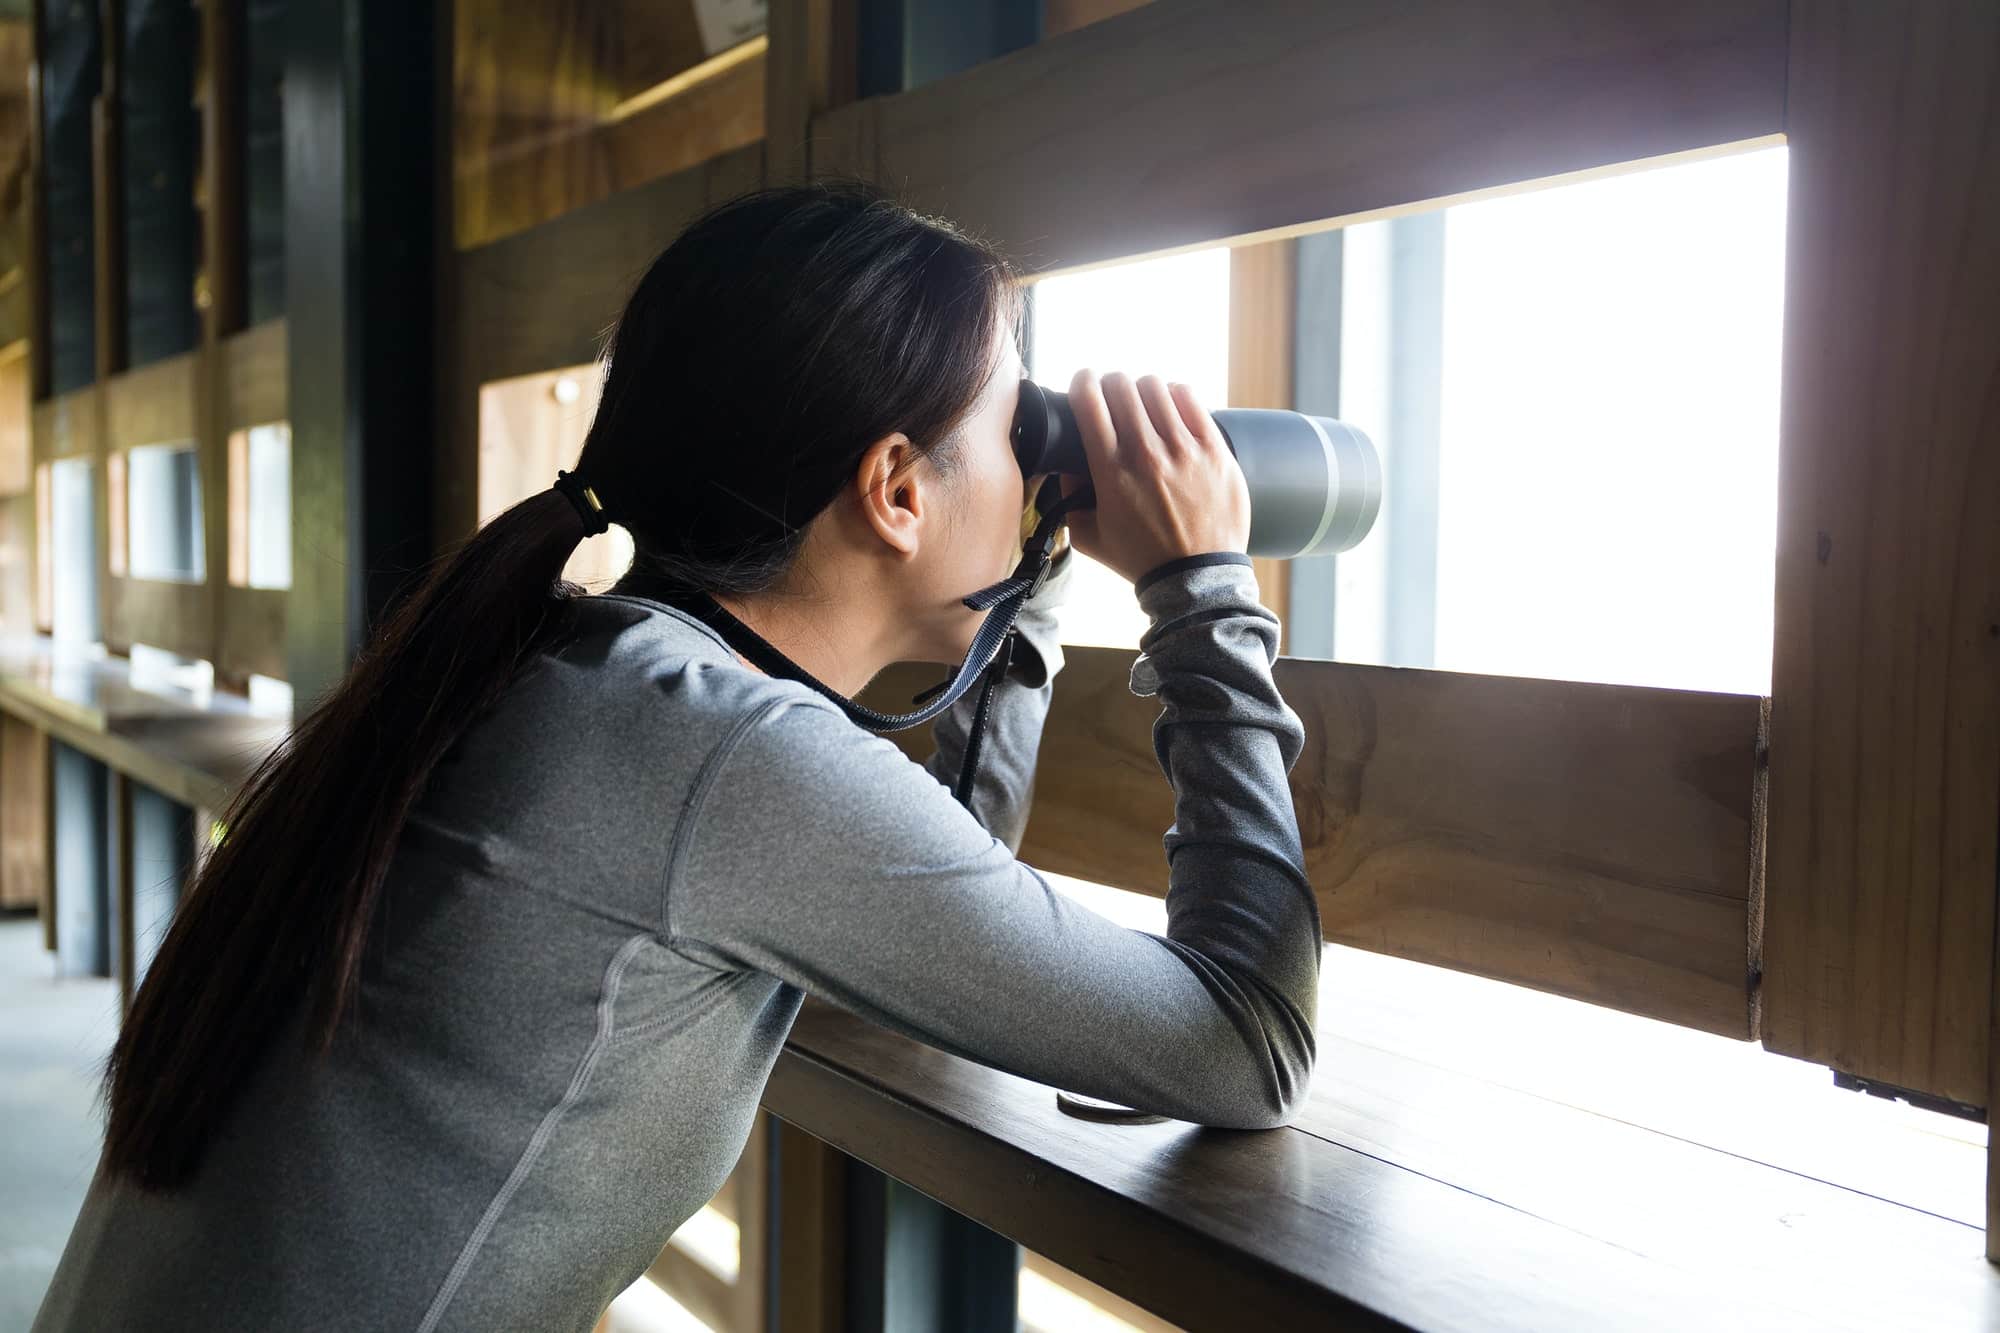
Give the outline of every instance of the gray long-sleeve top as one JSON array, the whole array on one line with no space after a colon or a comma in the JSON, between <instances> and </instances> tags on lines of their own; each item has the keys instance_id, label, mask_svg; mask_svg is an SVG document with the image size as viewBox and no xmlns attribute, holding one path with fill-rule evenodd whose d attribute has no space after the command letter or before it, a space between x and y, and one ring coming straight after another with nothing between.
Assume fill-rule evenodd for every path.
<instances>
[{"instance_id":1,"label":"gray long-sleeve top","mask_svg":"<svg viewBox=\"0 0 2000 1333\"><path fill-rule=\"evenodd\" d=\"M578 636L544 655L446 756L399 843L352 1025L321 1064L300 1053L298 1019L262 1065L185 1190L152 1196L96 1173L35 1329L585 1329L722 1183L747 1139L765 1082L806 992L960 1055L1072 1090L1216 1126L1281 1124L1302 1097L1312 1064L1320 931L1287 782L1304 730L1271 681L1279 628L1247 566L1225 562L1163 574L1138 594L1151 622L1130 685L1162 702L1154 746L1176 793L1166 937L1124 928L1061 896L1016 858L1039 740L1061 655L1052 609L1069 577L1059 574L1022 613L1023 652L996 693L973 815L950 796L975 699L968 696L933 724L939 753L921 767L807 687L749 670L714 631L669 606L620 594L581 599Z\"/></svg>"}]
</instances>

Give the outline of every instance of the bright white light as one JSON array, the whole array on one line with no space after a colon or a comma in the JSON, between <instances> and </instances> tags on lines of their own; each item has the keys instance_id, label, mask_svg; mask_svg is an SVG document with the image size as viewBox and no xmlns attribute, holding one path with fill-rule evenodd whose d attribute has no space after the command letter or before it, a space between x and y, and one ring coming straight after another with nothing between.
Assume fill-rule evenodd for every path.
<instances>
[{"instance_id":1,"label":"bright white light","mask_svg":"<svg viewBox=\"0 0 2000 1333\"><path fill-rule=\"evenodd\" d=\"M713 1333L709 1326L686 1309L649 1278L643 1276L615 1298L604 1313L603 1333Z\"/></svg>"},{"instance_id":2,"label":"bright white light","mask_svg":"<svg viewBox=\"0 0 2000 1333\"><path fill-rule=\"evenodd\" d=\"M255 673L250 673L247 684L247 698L251 712L261 715L269 715L289 718L293 714L294 692L289 683L281 679Z\"/></svg>"},{"instance_id":3,"label":"bright white light","mask_svg":"<svg viewBox=\"0 0 2000 1333\"><path fill-rule=\"evenodd\" d=\"M705 1205L673 1234L671 1243L708 1269L724 1282L735 1283L740 1269L740 1234L738 1225L711 1206Z\"/></svg>"},{"instance_id":4,"label":"bright white light","mask_svg":"<svg viewBox=\"0 0 2000 1333\"><path fill-rule=\"evenodd\" d=\"M252 427L247 433L248 466L247 531L247 585L257 588L278 589L290 587L292 570L291 527L291 434L288 422L278 422Z\"/></svg>"},{"instance_id":5,"label":"bright white light","mask_svg":"<svg viewBox=\"0 0 2000 1333\"><path fill-rule=\"evenodd\" d=\"M1436 663L1440 668L1767 694L1770 683L1786 154L1781 147L1453 207L1446 215Z\"/></svg>"},{"instance_id":6,"label":"bright white light","mask_svg":"<svg viewBox=\"0 0 2000 1333\"><path fill-rule=\"evenodd\" d=\"M571 405L580 400L582 389L575 378L568 376L564 376L557 379L552 387L552 393L556 402L565 406Z\"/></svg>"},{"instance_id":7,"label":"bright white light","mask_svg":"<svg viewBox=\"0 0 2000 1333\"><path fill-rule=\"evenodd\" d=\"M1087 367L1099 375L1121 370L1135 379L1148 373L1186 382L1209 411L1228 405L1229 249L1217 248L1044 279L1033 286L1034 315L1029 377L1042 385L1067 392L1076 370ZM1057 615L1064 643L1133 648L1149 624L1126 579L1078 552L1080 563Z\"/></svg>"},{"instance_id":8,"label":"bright white light","mask_svg":"<svg viewBox=\"0 0 2000 1333\"><path fill-rule=\"evenodd\" d=\"M166 649L135 642L129 646L129 681L135 689L155 691L185 691L194 696L193 702L205 704L213 692L213 664L205 659L189 658Z\"/></svg>"}]
</instances>

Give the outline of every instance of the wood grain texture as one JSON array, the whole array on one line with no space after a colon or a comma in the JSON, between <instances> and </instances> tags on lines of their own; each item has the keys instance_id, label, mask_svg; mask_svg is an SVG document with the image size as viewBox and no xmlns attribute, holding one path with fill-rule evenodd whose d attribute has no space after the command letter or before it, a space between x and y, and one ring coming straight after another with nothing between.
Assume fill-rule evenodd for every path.
<instances>
[{"instance_id":1,"label":"wood grain texture","mask_svg":"<svg viewBox=\"0 0 2000 1333\"><path fill-rule=\"evenodd\" d=\"M1061 1115L1048 1089L930 1049L813 1002L802 1015L765 1100L772 1108L837 1141L864 1140L856 1154L963 1210L986 1209L1003 1231L1127 1298L1190 1327L1328 1327L1334 1300L1401 1277L1404 1305L1386 1310L1418 1328L1589 1328L1595 1301L1597 1328L1622 1329L1687 1317L1689 1328L1989 1328L2000 1315L2000 1275L1976 1260L1977 1228L1350 1039L1336 1014L1322 1014L1319 1075L1291 1127L1254 1135L1204 1131L1182 1123L1098 1126ZM1411 1282L1389 1257L1422 1236L1441 1244L1448 1213L1416 1198L1336 1195L1341 1157L1396 1172L1402 1187L1434 1186L1505 1210L1443 1263L1465 1282ZM1678 1282L1688 1310L1647 1312L1601 1272L1527 1264L1497 1280L1471 1280L1500 1250L1526 1260L1541 1227L1609 1247L1653 1285ZM1228 1269L1260 1262L1297 1267L1329 1296L1318 1322L1285 1322L1247 1306L1234 1324L1205 1286L1254 1302L1262 1293L1226 1280ZM1162 1235L1182 1226L1206 1242L1169 1265ZM1290 1160L1270 1178L1256 1178L1251 1144ZM817 1091L841 1080L816 1103L780 1083L808 1072ZM882 1132L908 1115L927 1124L910 1136Z\"/></svg>"},{"instance_id":2,"label":"wood grain texture","mask_svg":"<svg viewBox=\"0 0 2000 1333\"><path fill-rule=\"evenodd\" d=\"M1496 5L1467 0L1359 0L1338 5L1301 5L1280 0L1159 0L899 95L868 99L814 118L814 146L874 143L871 174L916 203L978 229L1034 273L1255 234L1296 232L1427 201L1775 134L1782 129L1786 6L1782 0L1702 0L1684 5L1608 6L1585 0Z\"/></svg>"},{"instance_id":3,"label":"wood grain texture","mask_svg":"<svg viewBox=\"0 0 2000 1333\"><path fill-rule=\"evenodd\" d=\"M1298 1127L1262 1132L1213 1131L1174 1121L1148 1125L1098 1124L1060 1113L1050 1089L910 1041L816 1001L808 1001L765 1090L765 1109L1163 1317L1191 1330L1374 1328L1444 1330L1758 1329L1816 1327L1794 1281L1747 1283L1739 1265L1696 1265L1630 1250L1573 1215L1554 1219ZM1697 1211L1699 1201L1662 1176L1611 1156L1596 1183L1604 1190L1631 1189L1639 1200L1665 1194ZM1986 1273L1968 1270L1962 1256L1954 1274L1954 1309L1988 1310ZM1312 1098L1339 1101L1343 1089L1331 1065ZM1725 1158L1753 1181L1771 1169ZM1422 1099L1421 1082L1385 1091ZM1770 1236L1786 1224L1774 1214L1760 1228ZM1883 1268L1898 1262L1884 1244Z\"/></svg>"},{"instance_id":4,"label":"wood grain texture","mask_svg":"<svg viewBox=\"0 0 2000 1333\"><path fill-rule=\"evenodd\" d=\"M17 908L45 904L51 889L50 848L46 835L49 803L47 734L15 716L0 714L0 907Z\"/></svg>"},{"instance_id":5,"label":"wood grain texture","mask_svg":"<svg viewBox=\"0 0 2000 1333\"><path fill-rule=\"evenodd\" d=\"M468 248L499 239L635 185L756 142L763 136L766 91L763 46L706 57L691 4L640 0L586 3L570 0L527 6L496 0L459 0L454 6L453 188L456 243ZM647 99L649 89L692 70L697 72L670 96Z\"/></svg>"},{"instance_id":6,"label":"wood grain texture","mask_svg":"<svg viewBox=\"0 0 2000 1333\"><path fill-rule=\"evenodd\" d=\"M769 38L764 125L766 183L775 184L802 179L811 168L808 140L812 117L854 99L856 84L856 0L773 0L769 7Z\"/></svg>"},{"instance_id":7,"label":"wood grain texture","mask_svg":"<svg viewBox=\"0 0 2000 1333\"><path fill-rule=\"evenodd\" d=\"M816 1137L767 1113L760 1113L779 1142L779 1174L775 1227L778 1261L777 1308L769 1325L789 1333L840 1333L845 1328L846 1176L843 1156Z\"/></svg>"},{"instance_id":8,"label":"wood grain texture","mask_svg":"<svg viewBox=\"0 0 2000 1333\"><path fill-rule=\"evenodd\" d=\"M1787 116L1790 162L1773 699L1765 1037L1773 1050L1976 1105L1987 1103L2000 803L2000 137L2000 9L1970 0L1895 6L1801 0L1794 4Z\"/></svg>"},{"instance_id":9,"label":"wood grain texture","mask_svg":"<svg viewBox=\"0 0 2000 1333\"><path fill-rule=\"evenodd\" d=\"M1291 775L1294 801L1328 940L1432 963L1738 1038L1753 1037L1748 935L1761 774L1761 701L1755 697L1280 659L1275 680L1307 729L1306 747ZM1045 729L1023 859L1053 872L1162 896L1168 887L1162 839L1173 818L1173 795L1151 749L1159 702L1130 693L1131 652L1070 646ZM936 677L937 667L901 665L877 677L866 698L905 700ZM931 747L920 728L894 737L916 759Z\"/></svg>"}]
</instances>

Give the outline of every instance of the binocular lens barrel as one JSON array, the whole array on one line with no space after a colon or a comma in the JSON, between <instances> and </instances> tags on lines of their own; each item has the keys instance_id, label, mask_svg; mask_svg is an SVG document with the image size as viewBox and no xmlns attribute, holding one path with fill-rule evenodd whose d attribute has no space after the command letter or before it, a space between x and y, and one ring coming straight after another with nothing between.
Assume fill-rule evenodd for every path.
<instances>
[{"instance_id":1,"label":"binocular lens barrel","mask_svg":"<svg viewBox=\"0 0 2000 1333\"><path fill-rule=\"evenodd\" d=\"M1211 412L1246 478L1253 512L1247 553L1255 556L1285 559L1335 553L1352 548L1366 536L1376 520L1381 502L1382 470L1377 452L1365 433L1340 421L1286 410L1222 408ZM1024 380L1012 432L1013 447L1024 477L1049 472L1089 475L1085 450L1066 394Z\"/></svg>"}]
</instances>

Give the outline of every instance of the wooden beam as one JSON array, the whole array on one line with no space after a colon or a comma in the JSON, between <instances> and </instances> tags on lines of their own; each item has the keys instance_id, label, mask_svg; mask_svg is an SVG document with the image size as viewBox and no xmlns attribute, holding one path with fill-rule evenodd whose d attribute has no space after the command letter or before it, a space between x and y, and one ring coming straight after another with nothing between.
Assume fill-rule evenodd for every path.
<instances>
[{"instance_id":1,"label":"wooden beam","mask_svg":"<svg viewBox=\"0 0 2000 1333\"><path fill-rule=\"evenodd\" d=\"M1589 0L1502 6L1471 0L1357 0L1337 5L1300 5L1278 0L1158 0L903 94L866 100L814 117L813 145L872 145L880 178L918 205L976 228L1035 273L1248 236L1263 240L1563 175L1772 136L1783 128L1785 0L1701 0L1674 6L1608 6Z\"/></svg>"},{"instance_id":2,"label":"wooden beam","mask_svg":"<svg viewBox=\"0 0 2000 1333\"><path fill-rule=\"evenodd\" d=\"M134 642L163 648L186 657L214 660L212 584L221 578L217 570L208 582L186 582L113 576L105 581L103 603L105 642L115 651L129 652Z\"/></svg>"},{"instance_id":3,"label":"wooden beam","mask_svg":"<svg viewBox=\"0 0 2000 1333\"><path fill-rule=\"evenodd\" d=\"M1288 658L1277 663L1277 685L1305 723L1308 743L1292 773L1293 797L1327 939L1458 969L1741 1039L1753 1037L1749 950L1755 839L1760 835L1762 702L1757 697L1377 667ZM1022 859L1053 872L1162 896L1168 887L1161 838L1173 819L1173 798L1150 744L1159 702L1131 694L1129 651L1069 646L1047 721ZM866 698L905 700L936 678L937 667L897 666L876 679ZM918 759L932 747L920 728L894 737Z\"/></svg>"},{"instance_id":4,"label":"wooden beam","mask_svg":"<svg viewBox=\"0 0 2000 1333\"><path fill-rule=\"evenodd\" d=\"M854 99L856 88L856 44L857 24L855 0L773 0L769 7L770 67L767 75L764 131L766 183L777 184L804 179L811 168L809 142L812 118Z\"/></svg>"},{"instance_id":5,"label":"wooden beam","mask_svg":"<svg viewBox=\"0 0 2000 1333\"><path fill-rule=\"evenodd\" d=\"M1297 307L1297 240L1288 239L1233 247L1230 251L1228 407L1290 409L1295 407L1293 362ZM1265 605L1279 616L1281 623L1280 652L1290 651L1289 634L1282 624L1290 622L1290 563L1284 560L1256 559L1255 571Z\"/></svg>"},{"instance_id":6,"label":"wooden beam","mask_svg":"<svg viewBox=\"0 0 2000 1333\"><path fill-rule=\"evenodd\" d=\"M776 1216L774 1220L777 1309L768 1325L792 1333L839 1333L845 1326L846 1169L843 1154L806 1132L763 1111L770 1133L777 1136Z\"/></svg>"},{"instance_id":7,"label":"wooden beam","mask_svg":"<svg viewBox=\"0 0 2000 1333\"><path fill-rule=\"evenodd\" d=\"M1064 1115L1048 1087L945 1054L817 1001L807 1001L764 1091L764 1107L974 1219L1189 1330L1292 1329L1514 1329L1559 1330L1819 1327L1824 1304L1789 1263L1776 1278L1744 1272L1761 1254L1727 1266L1687 1264L1680 1254L1645 1253L1567 1217L1559 1220L1401 1164L1398 1153L1358 1150L1297 1126L1250 1133L1201 1129L1184 1123L1100 1124ZM1710 1170L1733 1177L1728 1206L1755 1205L1767 1168L1726 1158ZM1992 1292L1960 1262L1953 1285L1934 1302L1955 1312L1978 1311ZM1312 1097L1339 1100L1337 1054ZM1617 1155L1598 1155L1600 1187L1628 1163ZM1671 1192L1674 1177L1650 1171L1640 1177L1648 1191ZM1884 1267L1896 1274L1901 1249L1883 1245ZM1429 1089L1414 1082L1388 1091L1422 1099ZM1848 1271L1857 1285L1868 1282L1869 1265L1853 1264ZM1777 1217L1758 1228L1769 1235L1788 1221ZM1413 1280L1412 1274L1449 1274L1449 1280Z\"/></svg>"},{"instance_id":8,"label":"wooden beam","mask_svg":"<svg viewBox=\"0 0 2000 1333\"><path fill-rule=\"evenodd\" d=\"M46 245L48 240L43 97L47 75L41 5L31 7L32 51L26 88L27 106L26 174L24 179L26 218L23 265L27 289L31 399L38 402L49 395L51 387L50 352L49 283Z\"/></svg>"},{"instance_id":9,"label":"wooden beam","mask_svg":"<svg viewBox=\"0 0 2000 1333\"><path fill-rule=\"evenodd\" d=\"M287 323L284 318L267 321L226 338L219 343L216 352L222 364L223 400L221 411L224 433L287 419Z\"/></svg>"},{"instance_id":10,"label":"wooden beam","mask_svg":"<svg viewBox=\"0 0 2000 1333\"><path fill-rule=\"evenodd\" d=\"M43 909L45 921L52 921L46 910L50 900L49 847L46 840L48 792L48 745L46 733L16 717L0 713L0 907L15 908L33 906Z\"/></svg>"},{"instance_id":11,"label":"wooden beam","mask_svg":"<svg viewBox=\"0 0 2000 1333\"><path fill-rule=\"evenodd\" d=\"M125 245L122 131L120 105L122 94L123 0L98 0L103 72L101 90L92 103L93 232L95 272L94 312L97 379L101 382L125 369L128 363L128 258Z\"/></svg>"},{"instance_id":12,"label":"wooden beam","mask_svg":"<svg viewBox=\"0 0 2000 1333\"><path fill-rule=\"evenodd\" d=\"M132 800L132 781L128 775L114 768L110 772L110 819L113 854L110 866L111 929L115 931L112 946L115 977L118 985L121 1021L130 1010L135 989L137 934L134 921L135 907Z\"/></svg>"},{"instance_id":13,"label":"wooden beam","mask_svg":"<svg viewBox=\"0 0 2000 1333\"><path fill-rule=\"evenodd\" d=\"M243 587L224 584L223 609L215 660L216 671L232 680L244 679L252 673L284 679L287 590Z\"/></svg>"},{"instance_id":14,"label":"wooden beam","mask_svg":"<svg viewBox=\"0 0 2000 1333\"><path fill-rule=\"evenodd\" d=\"M2000 9L1978 0L1883 6L1853 0L1794 2L1786 120L1790 159L1773 702L1768 906L1765 925L1765 1041L1771 1049L1870 1078L1976 1105L1988 1102L2000 785L2000 381Z\"/></svg>"}]
</instances>

